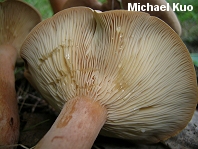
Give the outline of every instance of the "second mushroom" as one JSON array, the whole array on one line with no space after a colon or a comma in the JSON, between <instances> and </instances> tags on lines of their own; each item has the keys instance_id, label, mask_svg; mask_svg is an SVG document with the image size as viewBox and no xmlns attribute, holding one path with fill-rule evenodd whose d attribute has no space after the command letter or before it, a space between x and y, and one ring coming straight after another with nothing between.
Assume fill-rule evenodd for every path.
<instances>
[{"instance_id":1,"label":"second mushroom","mask_svg":"<svg viewBox=\"0 0 198 149\"><path fill-rule=\"evenodd\" d=\"M21 46L25 39L27 35L36 24L38 24L41 20L40 14L32 7L26 3L18 0L8 0L0 3L0 148L9 149L13 148L12 145L18 143L20 124L19 115L17 103L17 97L15 89L15 65L17 61L20 62L21 60L19 53Z\"/></svg>"},{"instance_id":2,"label":"second mushroom","mask_svg":"<svg viewBox=\"0 0 198 149\"><path fill-rule=\"evenodd\" d=\"M160 20L145 13L139 12L130 12L123 10L117 10L100 13L84 7L65 9L58 13L51 18L44 21L35 27L26 39L21 50L21 55L25 62L26 70L25 74L30 82L56 110L62 111L49 131L37 145L35 149L42 148L49 148L86 149L91 147L95 139L101 130L101 134L136 141L142 141L146 143L155 143L169 138L177 134L187 125L191 118L196 107L198 94L194 67L188 51L180 38L167 24Z\"/></svg>"}]
</instances>

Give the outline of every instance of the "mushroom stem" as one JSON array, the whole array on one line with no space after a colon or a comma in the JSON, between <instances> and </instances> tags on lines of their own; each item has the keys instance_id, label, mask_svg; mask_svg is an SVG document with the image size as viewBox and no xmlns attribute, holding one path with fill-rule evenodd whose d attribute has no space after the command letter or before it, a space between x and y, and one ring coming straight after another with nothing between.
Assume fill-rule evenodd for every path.
<instances>
[{"instance_id":1,"label":"mushroom stem","mask_svg":"<svg viewBox=\"0 0 198 149\"><path fill-rule=\"evenodd\" d=\"M65 2L67 2L67 0L50 0L50 3L54 13L56 13L60 11L61 10L62 10L63 5L64 7Z\"/></svg>"},{"instance_id":2,"label":"mushroom stem","mask_svg":"<svg viewBox=\"0 0 198 149\"><path fill-rule=\"evenodd\" d=\"M99 102L91 100L86 97L76 97L66 103L57 119L51 128L41 141L37 144L36 149L50 149L59 148L64 149L62 148L69 149L87 149L91 148L98 134L105 122L107 117L107 112L106 108L102 106Z\"/></svg>"},{"instance_id":3,"label":"mushroom stem","mask_svg":"<svg viewBox=\"0 0 198 149\"><path fill-rule=\"evenodd\" d=\"M4 45L0 46L0 133L1 131L0 140L0 145L9 145L17 143L19 135L19 118L17 102L16 96L15 85L14 69L17 56L17 50L13 47L9 45Z\"/></svg>"}]
</instances>

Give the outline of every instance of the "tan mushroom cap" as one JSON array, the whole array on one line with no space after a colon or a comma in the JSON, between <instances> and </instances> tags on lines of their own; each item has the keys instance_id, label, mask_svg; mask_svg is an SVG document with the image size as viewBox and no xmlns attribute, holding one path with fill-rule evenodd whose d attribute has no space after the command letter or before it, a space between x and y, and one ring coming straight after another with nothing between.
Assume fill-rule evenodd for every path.
<instances>
[{"instance_id":1,"label":"tan mushroom cap","mask_svg":"<svg viewBox=\"0 0 198 149\"><path fill-rule=\"evenodd\" d=\"M13 46L13 47L17 49L18 53L18 57L19 55L19 51L21 46L25 39L27 35L33 27L41 21L41 17L40 15L34 8L27 4L21 1L15 0L8 0L0 3L0 45L4 44L8 44Z\"/></svg>"},{"instance_id":2,"label":"tan mushroom cap","mask_svg":"<svg viewBox=\"0 0 198 149\"><path fill-rule=\"evenodd\" d=\"M99 13L88 8L78 7L63 10L52 17L42 22L33 29L22 46L21 55L26 62L26 67L29 79L52 106L58 110L61 110L64 104L71 99L77 96L85 96L95 101L99 101L101 105L106 107L108 113L106 122L103 129L105 135L137 141L144 141L144 143L154 143L168 138L176 134L187 125L193 115L197 102L198 94L194 67L188 51L179 36L165 23L159 19L142 12L131 12L123 10L116 10L107 12Z\"/></svg>"}]
</instances>

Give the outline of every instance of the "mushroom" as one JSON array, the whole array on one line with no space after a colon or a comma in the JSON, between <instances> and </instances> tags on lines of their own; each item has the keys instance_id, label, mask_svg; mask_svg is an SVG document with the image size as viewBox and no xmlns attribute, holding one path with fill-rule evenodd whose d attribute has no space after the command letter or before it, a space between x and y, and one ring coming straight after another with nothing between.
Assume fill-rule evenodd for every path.
<instances>
[{"instance_id":1,"label":"mushroom","mask_svg":"<svg viewBox=\"0 0 198 149\"><path fill-rule=\"evenodd\" d=\"M62 11L56 14L52 17L38 24L30 33L23 44L21 50L21 55L25 62L26 75L33 86L35 86L52 107L60 111L58 118L47 133L36 146L36 149L45 148L49 148L86 149L91 147L100 130L103 135L131 140L137 142L141 141L145 143L155 143L169 138L180 132L189 122L194 112L197 102L198 94L195 71L190 55L186 47L178 35L165 23L159 19L142 12L134 12L123 10L116 10L104 12L100 12L84 7L73 7Z\"/></svg>"},{"instance_id":2,"label":"mushroom","mask_svg":"<svg viewBox=\"0 0 198 149\"><path fill-rule=\"evenodd\" d=\"M78 6L82 6L89 7L95 10L101 10L102 8L102 3L101 3L97 0L67 0L62 8L66 9L69 8Z\"/></svg>"},{"instance_id":3,"label":"mushroom","mask_svg":"<svg viewBox=\"0 0 198 149\"><path fill-rule=\"evenodd\" d=\"M10 1L0 2L0 60L0 135L0 145L8 145L16 143L18 141L19 131L19 117L17 103L15 87L15 82L14 71L16 60L19 59L19 50L25 38L32 28L41 20L40 16L35 9L23 2L19 1L9 0Z\"/></svg>"},{"instance_id":4,"label":"mushroom","mask_svg":"<svg viewBox=\"0 0 198 149\"><path fill-rule=\"evenodd\" d=\"M107 0L107 3L103 4L102 9L100 10L105 11L113 9L121 9L121 6L123 6L123 10L124 9L128 10L128 3L131 3L133 5L134 3L138 3L141 7L141 5L146 5L148 3L153 6L156 5L160 6L162 5L167 6L167 4L166 0L120 0ZM179 21L176 15L172 9L170 6L170 10L162 11L144 11L150 14L151 16L155 16L161 19L165 22L171 27L180 35L181 35L181 26Z\"/></svg>"},{"instance_id":5,"label":"mushroom","mask_svg":"<svg viewBox=\"0 0 198 149\"><path fill-rule=\"evenodd\" d=\"M141 5L145 5L148 3L153 6L156 5L160 6L163 5L167 6L167 2L164 0L107 0L107 2L103 4L97 2L97 0L89 2L90 1L82 0L67 0L63 6L63 2L61 5L64 7L62 8L65 9L70 7L79 6L84 6L89 7L95 10L107 11L110 10L120 9L124 9L128 10L128 3L130 3L133 5L134 3L138 3L141 7ZM166 11L144 11L150 14L151 16L155 16L161 19L165 22L171 27L180 35L181 35L181 26L179 21L176 15L173 11L171 7L170 6L170 10ZM121 7L122 5L123 7L123 8ZM61 10L60 8L59 11Z\"/></svg>"},{"instance_id":6,"label":"mushroom","mask_svg":"<svg viewBox=\"0 0 198 149\"><path fill-rule=\"evenodd\" d=\"M60 12L58 11L62 10L63 5L65 4L67 0L49 0L53 11L55 13Z\"/></svg>"},{"instance_id":7,"label":"mushroom","mask_svg":"<svg viewBox=\"0 0 198 149\"><path fill-rule=\"evenodd\" d=\"M62 10L62 9L71 8L69 7L84 6L89 7L95 10L100 10L102 6L102 4L97 0L50 0L50 3L54 13L56 13Z\"/></svg>"}]
</instances>

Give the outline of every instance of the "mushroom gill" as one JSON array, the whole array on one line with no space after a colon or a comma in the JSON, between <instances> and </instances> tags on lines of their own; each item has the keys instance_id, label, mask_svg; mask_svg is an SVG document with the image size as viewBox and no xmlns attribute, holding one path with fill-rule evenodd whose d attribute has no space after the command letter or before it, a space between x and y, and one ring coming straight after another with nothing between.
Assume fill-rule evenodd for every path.
<instances>
[{"instance_id":1,"label":"mushroom gill","mask_svg":"<svg viewBox=\"0 0 198 149\"><path fill-rule=\"evenodd\" d=\"M98 103L105 109L107 113L94 113L95 118L104 114L102 120L97 123L105 122L101 132L104 135L136 141L142 141L146 143L156 143L175 135L185 127L190 120L196 107L198 94L194 67L188 51L186 47L178 35L165 23L159 19L142 12L130 12L123 10L117 10L97 13L98 12L85 7L76 7L63 10L52 17L42 22L33 29L22 46L21 53L22 58L26 60L26 70L29 80L39 91L53 107L60 111L68 121L68 126L72 117L72 113L80 109L71 110L79 102L83 101L88 98L94 103ZM56 126L61 120L64 121L62 116L55 123L47 134L40 142L37 147L55 147L56 142L50 143L51 138L56 138L55 132L61 130ZM66 140L63 144L67 144L70 134L65 132L61 138ZM73 112L64 112L68 109ZM83 142L76 142L77 145Z\"/></svg>"}]
</instances>

